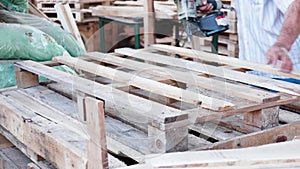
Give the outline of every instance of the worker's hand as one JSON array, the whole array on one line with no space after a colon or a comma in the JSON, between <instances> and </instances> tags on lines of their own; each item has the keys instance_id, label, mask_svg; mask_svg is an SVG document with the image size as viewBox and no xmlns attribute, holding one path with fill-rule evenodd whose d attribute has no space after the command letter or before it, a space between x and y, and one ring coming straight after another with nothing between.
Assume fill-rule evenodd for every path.
<instances>
[{"instance_id":1,"label":"worker's hand","mask_svg":"<svg viewBox=\"0 0 300 169\"><path fill-rule=\"evenodd\" d=\"M289 57L288 50L282 45L275 43L266 53L265 58L266 56L267 62L268 64L272 64L275 67L280 59L281 63L280 68L282 72L286 72L287 73L291 72L293 68L293 64L291 58Z\"/></svg>"},{"instance_id":2,"label":"worker's hand","mask_svg":"<svg viewBox=\"0 0 300 169\"><path fill-rule=\"evenodd\" d=\"M212 10L213 9L213 5L211 3L207 3L207 0L202 0L203 6L200 7L197 12L200 13L204 13Z\"/></svg>"}]
</instances>

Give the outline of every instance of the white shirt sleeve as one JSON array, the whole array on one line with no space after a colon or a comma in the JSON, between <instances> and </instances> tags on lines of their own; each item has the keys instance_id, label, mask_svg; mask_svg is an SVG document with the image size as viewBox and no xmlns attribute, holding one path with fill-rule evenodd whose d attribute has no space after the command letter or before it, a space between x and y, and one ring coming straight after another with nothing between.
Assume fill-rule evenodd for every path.
<instances>
[{"instance_id":1,"label":"white shirt sleeve","mask_svg":"<svg viewBox=\"0 0 300 169\"><path fill-rule=\"evenodd\" d=\"M278 8L282 13L287 13L285 12L289 9L288 8L290 5L294 0L273 0L276 5Z\"/></svg>"}]
</instances>

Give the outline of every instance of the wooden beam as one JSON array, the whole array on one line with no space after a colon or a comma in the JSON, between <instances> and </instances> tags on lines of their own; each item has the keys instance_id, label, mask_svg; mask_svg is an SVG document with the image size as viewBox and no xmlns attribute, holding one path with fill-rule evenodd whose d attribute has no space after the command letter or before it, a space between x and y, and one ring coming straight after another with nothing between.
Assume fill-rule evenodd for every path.
<instances>
[{"instance_id":1,"label":"wooden beam","mask_svg":"<svg viewBox=\"0 0 300 169\"><path fill-rule=\"evenodd\" d=\"M132 18L143 15L144 10L143 7L131 7L115 6L102 6L101 5L91 8L92 10L92 15L97 16L108 16L121 17L125 16L131 18Z\"/></svg>"},{"instance_id":2,"label":"wooden beam","mask_svg":"<svg viewBox=\"0 0 300 169\"><path fill-rule=\"evenodd\" d=\"M295 136L296 136L300 135L300 122L294 122L289 124L288 124L261 131L245 135L244 135L228 140L215 143L212 145L205 148L203 149L229 149L242 148L256 146L273 143L277 143L277 142L293 140Z\"/></svg>"},{"instance_id":3,"label":"wooden beam","mask_svg":"<svg viewBox=\"0 0 300 169\"><path fill-rule=\"evenodd\" d=\"M133 6L143 6L143 2L140 0L138 1L114 1L113 3L114 5ZM166 7L169 7L176 8L176 5L173 0L169 1L154 1L155 8L156 6L157 5L162 5Z\"/></svg>"},{"instance_id":4,"label":"wooden beam","mask_svg":"<svg viewBox=\"0 0 300 169\"><path fill-rule=\"evenodd\" d=\"M147 48L150 44L154 44L155 42L155 34L154 36L155 28L155 21L154 4L154 0L144 0L144 47Z\"/></svg>"},{"instance_id":5,"label":"wooden beam","mask_svg":"<svg viewBox=\"0 0 300 169\"><path fill-rule=\"evenodd\" d=\"M57 3L59 4L55 4L54 7L57 13L58 18L60 21L64 29L72 34L78 42L79 44L84 50L86 53L85 49L86 49L84 44L77 26L74 18L71 11L69 4L65 4Z\"/></svg>"},{"instance_id":6,"label":"wooden beam","mask_svg":"<svg viewBox=\"0 0 300 169\"><path fill-rule=\"evenodd\" d=\"M16 77L17 85L20 88L26 88L34 86L37 86L39 84L38 77L38 76L32 73L25 70L23 70L19 68L15 68Z\"/></svg>"},{"instance_id":7,"label":"wooden beam","mask_svg":"<svg viewBox=\"0 0 300 169\"><path fill-rule=\"evenodd\" d=\"M142 16L145 14L144 7L138 6L133 6L129 7L125 6L108 6L98 5L100 6L92 7L91 8L93 17L94 16L107 16L118 17L122 17L126 16L128 18L133 18ZM171 13L171 14L158 12L160 13L156 13L155 17L161 19L174 19L177 15L175 12Z\"/></svg>"},{"instance_id":8,"label":"wooden beam","mask_svg":"<svg viewBox=\"0 0 300 169\"><path fill-rule=\"evenodd\" d=\"M33 14L34 15L38 16L42 18L44 18L49 21L51 20L42 12L32 3L29 1L28 0L29 13Z\"/></svg>"},{"instance_id":9,"label":"wooden beam","mask_svg":"<svg viewBox=\"0 0 300 169\"><path fill-rule=\"evenodd\" d=\"M300 145L300 141L290 141L288 142L280 143L242 149L224 150L203 151L187 152L169 153L161 155L152 155L147 158L145 163L149 165L154 169L163 168L223 168L229 167L244 168L255 167L259 168L266 165L270 165L274 167L283 165L284 166L288 164L295 164L299 165L300 159L298 148Z\"/></svg>"},{"instance_id":10,"label":"wooden beam","mask_svg":"<svg viewBox=\"0 0 300 169\"><path fill-rule=\"evenodd\" d=\"M107 150L106 137L104 108L104 104L103 102L96 99L90 97L86 97L85 100L86 109L87 123L87 130L90 137L88 143L88 169L104 169L108 168L108 157Z\"/></svg>"}]
</instances>

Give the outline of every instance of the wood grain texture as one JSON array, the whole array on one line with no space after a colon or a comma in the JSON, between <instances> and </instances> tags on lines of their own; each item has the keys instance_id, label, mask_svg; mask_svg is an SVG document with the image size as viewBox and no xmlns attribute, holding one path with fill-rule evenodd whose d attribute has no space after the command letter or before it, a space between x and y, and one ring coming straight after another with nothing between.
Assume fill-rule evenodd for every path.
<instances>
[{"instance_id":1,"label":"wood grain texture","mask_svg":"<svg viewBox=\"0 0 300 169\"><path fill-rule=\"evenodd\" d=\"M104 169L108 168L108 154L107 149L106 138L105 121L104 106L103 102L96 99L90 97L86 97L85 99L87 124L87 131L89 135L88 148L88 169Z\"/></svg>"},{"instance_id":2,"label":"wood grain texture","mask_svg":"<svg viewBox=\"0 0 300 169\"><path fill-rule=\"evenodd\" d=\"M95 64L96 63L89 62L76 58L64 56L60 57L55 57L54 60L60 63L66 64L66 65L98 75L106 77L116 81L122 82L127 84L130 86L134 86L158 94L182 101L194 104L200 104L200 106L210 109L218 111L229 110L234 108L234 104L221 100L209 97L176 87L161 83L132 74L121 71L111 68Z\"/></svg>"},{"instance_id":3,"label":"wood grain texture","mask_svg":"<svg viewBox=\"0 0 300 169\"><path fill-rule=\"evenodd\" d=\"M217 79L202 77L204 76L199 76L199 73L191 71L187 72L178 71L174 69L149 64L119 57L109 54L105 54L96 52L92 52L85 55L85 56L94 60L119 66L127 68L132 70L139 71L145 71L149 74L156 76L163 77L174 80L176 82L180 82L193 85L227 94L234 95L234 96L257 102L267 102L277 100L279 99L279 95L272 93L259 90L243 85L239 85L233 84L229 82L216 80ZM142 54L130 55L135 58L143 59L144 53L140 53ZM171 64L168 66L172 66Z\"/></svg>"}]
</instances>

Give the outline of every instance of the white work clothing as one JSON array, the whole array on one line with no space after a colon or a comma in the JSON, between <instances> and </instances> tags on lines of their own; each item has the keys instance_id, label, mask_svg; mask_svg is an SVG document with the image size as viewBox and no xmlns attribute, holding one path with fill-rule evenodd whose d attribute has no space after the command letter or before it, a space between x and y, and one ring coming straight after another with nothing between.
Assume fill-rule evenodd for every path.
<instances>
[{"instance_id":1,"label":"white work clothing","mask_svg":"<svg viewBox=\"0 0 300 169\"><path fill-rule=\"evenodd\" d=\"M265 55L266 51L275 43L278 37L282 27L284 20L284 16L289 6L294 0L236 0L235 4L238 20L239 51L239 58L250 61L255 62L266 64L266 60ZM293 69L300 70L300 35L293 45L289 53L294 65ZM263 75L265 74L259 73L254 73L257 74Z\"/></svg>"}]
</instances>

